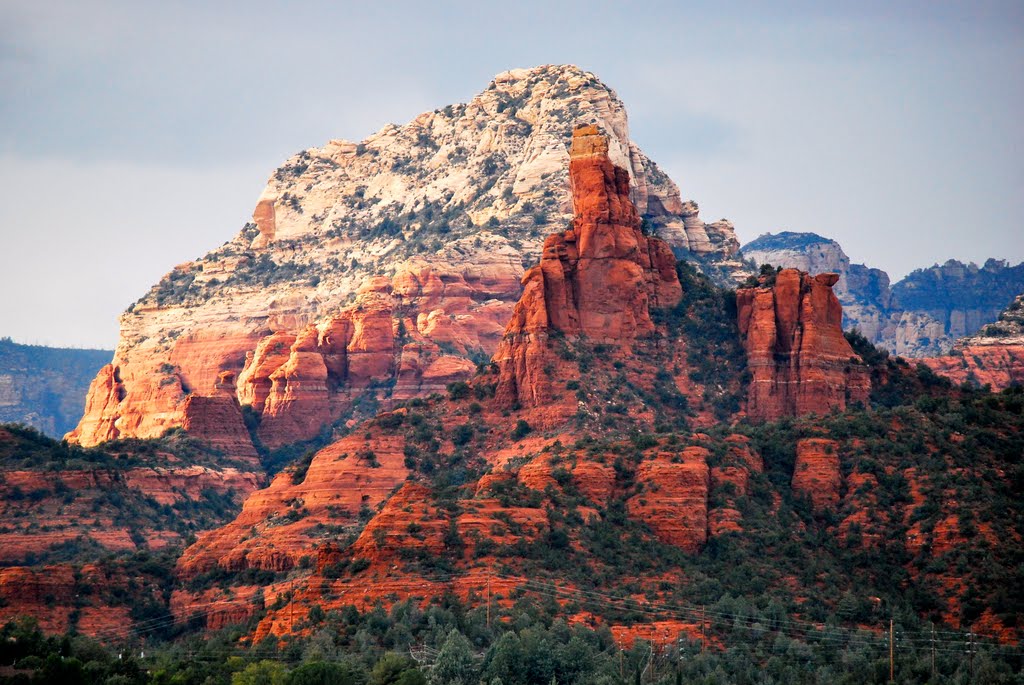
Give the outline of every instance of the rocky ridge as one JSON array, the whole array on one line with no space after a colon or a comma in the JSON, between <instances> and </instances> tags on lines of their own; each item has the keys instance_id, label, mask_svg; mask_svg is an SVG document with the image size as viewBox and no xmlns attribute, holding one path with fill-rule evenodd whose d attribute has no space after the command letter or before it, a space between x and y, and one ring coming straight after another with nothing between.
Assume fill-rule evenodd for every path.
<instances>
[{"instance_id":1,"label":"rocky ridge","mask_svg":"<svg viewBox=\"0 0 1024 685\"><path fill-rule=\"evenodd\" d=\"M543 235L571 219L568 148L574 126L593 123L608 133L609 159L627 173L630 197L645 222L679 254L693 254L740 271L743 265L731 258L739 247L728 222L702 223L693 202L684 203L675 184L629 139L625 108L614 93L589 73L572 66L547 66L503 73L470 102L424 113L405 126L389 125L359 143L339 140L293 155L270 179L248 224L235 238L198 260L179 265L121 317L121 338L112 362L92 386L84 418L69 439L89 445L120 437L153 437L184 422L185 398L234 390L235 398L263 415L259 436L270 446L310 437L325 423L341 420L363 394L387 395L393 385L398 397L428 393L455 379L466 378L475 365L493 355L519 292L523 265L535 262Z\"/></svg>"},{"instance_id":2,"label":"rocky ridge","mask_svg":"<svg viewBox=\"0 0 1024 685\"><path fill-rule=\"evenodd\" d=\"M605 358L592 361L591 383L624 365L646 338L665 336L665 326L654 323L652 310L674 306L682 296L671 250L662 240L642 234L640 217L629 198L628 173L611 163L607 138L591 125L574 131L570 162L575 213L572 229L549 236L540 265L525 272L523 290L491 366L468 385L451 385L448 400L412 400L403 407L361 425L353 433L313 455L308 465L277 475L270 487L251 496L236 521L204 535L182 555L177 573L184 582L172 604L182 617L216 596L255 616L251 588L211 589L204 578L258 571L274 574L274 584L264 588L265 602L274 604L256 628L255 639L300 630L311 602L331 607L342 601L368 607L382 597L402 598L453 593L465 599L480 590L486 566L503 550L555 538L560 546L577 544L561 530L554 532L542 503L567 487L578 493L581 516L594 516L604 500L627 491L604 454L565 448L583 435L573 424L574 412L588 403L555 386L580 378L578 360L562 352L599 345ZM705 447L664 448L634 474L638 488L658 492L656 503L639 494L627 502L629 515L651 527L658 539L694 553L707 541L711 480ZM431 481L431 474L464 473L468 483L454 492ZM497 582L502 603L527 578L513 573ZM433 567L443 557L463 574L458 579L441 578ZM630 370L621 372L633 383L654 375L654 369ZM551 427L555 436L527 437L537 426ZM649 426L650 411L622 417ZM576 420L590 422L585 411Z\"/></svg>"},{"instance_id":3,"label":"rocky ridge","mask_svg":"<svg viewBox=\"0 0 1024 685\"><path fill-rule=\"evenodd\" d=\"M235 520L200 535L179 560L168 606L178 619L201 619L210 630L241 622L248 640L324 630L325 618L400 602L426 603L454 596L479 611L484 602L504 620L521 611L532 580L543 578L560 588L552 606L570 622L605 623L619 639L648 634L629 605L699 603L707 596L752 596L752 578L785 602L783 611L802 618L834 608L838 590L897 601L929 589L943 568L954 568L959 547L976 554L964 503L976 508L989 561L979 572L1010 579L1009 583L962 581L983 589L1013 585L1013 552L988 540L1016 539L1004 511L1015 474L1002 453L1020 433L1019 397L985 397L963 410L991 414L985 421L963 423L956 396L889 409L822 413L865 392L840 328L834 274L776 273L734 300L679 263L672 278L659 267L665 248L638 229L622 183L599 137L584 128L573 164L574 229L556 235L546 269L533 270L499 346L506 356L482 367L470 381L446 386L447 397L410 398L295 463L267 488L252 493ZM276 382L293 389L279 396L301 409L305 392L320 393L319 364L337 374L377 359L376 348L352 347L357 326L351 318L265 344L253 387L269 405ZM775 384L764 407L799 419L765 424L730 424L741 408L726 401L719 419L706 409L728 385L745 391L741 333L752 375ZM54 570L50 586L39 582L46 569L10 573L9 593L72 598L78 581ZM975 601L961 610L964 586L951 586L937 597L949 625L976 625ZM239 377L220 373L211 410L236 410ZM587 280L585 271L594 267L633 277ZM539 366L516 365L517 349L534 350ZM550 398L534 403L536 379L547 376ZM586 599L594 589L616 593L611 605ZM802 492L825 496L815 511L801 505ZM934 484L908 471L910 459L927 467ZM606 255L606 263L581 268L580 254ZM883 359L890 376L915 372ZM834 451L809 436L836 435ZM579 297L583 283L606 297ZM871 541L890 546L879 557ZM579 247L571 260L570 232ZM886 573L863 572L885 563ZM806 391L788 388L806 379Z\"/></svg>"},{"instance_id":4,"label":"rocky ridge","mask_svg":"<svg viewBox=\"0 0 1024 685\"><path fill-rule=\"evenodd\" d=\"M0 422L17 422L32 426L53 437L59 437L74 427L80 416L90 381L110 357L111 353L103 350L65 349L15 343L8 338L0 338Z\"/></svg>"}]
</instances>

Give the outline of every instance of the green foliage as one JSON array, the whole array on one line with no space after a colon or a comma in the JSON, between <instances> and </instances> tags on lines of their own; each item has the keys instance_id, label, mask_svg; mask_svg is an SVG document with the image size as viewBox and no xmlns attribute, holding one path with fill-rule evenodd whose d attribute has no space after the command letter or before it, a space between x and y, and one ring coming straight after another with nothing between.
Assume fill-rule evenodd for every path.
<instances>
[{"instance_id":1,"label":"green foliage","mask_svg":"<svg viewBox=\"0 0 1024 685\"><path fill-rule=\"evenodd\" d=\"M726 419L739 411L746 388L746 355L742 348L738 329L735 293L717 287L690 263L679 260L676 268L684 296L675 307L654 312L654 321L667 325L671 334L683 337L686 341L687 357L691 380L704 386L704 400L711 405L719 419ZM655 389L662 401L679 410L686 410L686 400L678 392L667 373L657 377Z\"/></svg>"},{"instance_id":2,"label":"green foliage","mask_svg":"<svg viewBox=\"0 0 1024 685\"><path fill-rule=\"evenodd\" d=\"M282 663L266 660L262 660L248 665L241 671L231 674L231 685L288 685L288 671Z\"/></svg>"},{"instance_id":3,"label":"green foliage","mask_svg":"<svg viewBox=\"0 0 1024 685\"><path fill-rule=\"evenodd\" d=\"M517 441L522 439L532 431L532 428L526 420L519 419L516 424L511 434L512 439Z\"/></svg>"},{"instance_id":4,"label":"green foliage","mask_svg":"<svg viewBox=\"0 0 1024 685\"><path fill-rule=\"evenodd\" d=\"M404 655L390 652L382 656L370 673L368 685L427 685L427 680L418 668L416 662Z\"/></svg>"},{"instance_id":5,"label":"green foliage","mask_svg":"<svg viewBox=\"0 0 1024 685\"><path fill-rule=\"evenodd\" d=\"M447 389L449 399L456 401L467 398L471 395L471 388L468 383L462 381L458 381L448 384Z\"/></svg>"},{"instance_id":6,"label":"green foliage","mask_svg":"<svg viewBox=\"0 0 1024 685\"><path fill-rule=\"evenodd\" d=\"M471 645L465 636L453 628L438 653L428 679L429 685L476 685L478 669Z\"/></svg>"},{"instance_id":7,"label":"green foliage","mask_svg":"<svg viewBox=\"0 0 1024 685\"><path fill-rule=\"evenodd\" d=\"M316 662L305 663L299 666L288 675L287 685L365 685L365 674L358 667L346 662L336 662L314 661Z\"/></svg>"}]
</instances>

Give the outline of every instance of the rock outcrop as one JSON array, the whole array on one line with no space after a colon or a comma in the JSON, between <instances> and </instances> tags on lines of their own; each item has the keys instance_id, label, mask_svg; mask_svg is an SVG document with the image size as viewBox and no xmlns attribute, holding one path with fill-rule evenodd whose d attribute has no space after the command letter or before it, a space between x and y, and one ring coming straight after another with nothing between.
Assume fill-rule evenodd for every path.
<instances>
[{"instance_id":1,"label":"rock outcrop","mask_svg":"<svg viewBox=\"0 0 1024 685\"><path fill-rule=\"evenodd\" d=\"M649 308L674 306L682 295L675 269L675 259L667 243L641 233L639 215L629 196L629 177L626 170L615 166L609 157L608 140L594 126L585 126L575 130L570 155L570 175L575 213L572 229L547 237L540 264L528 270L523 278L523 295L514 310L504 338L493 359L501 371L496 396L503 406L538 407L551 401L551 374L542 367L557 363L557 356L548 344L552 335L579 337L598 343L621 345L654 331Z\"/></svg>"},{"instance_id":2,"label":"rock outcrop","mask_svg":"<svg viewBox=\"0 0 1024 685\"><path fill-rule=\"evenodd\" d=\"M751 374L747 406L748 415L756 419L769 420L812 413L827 413L831 408L845 409L851 402L867 402L870 389L870 375L845 338L841 328L842 308L831 289L838 279L837 274L820 274L815 276L793 269L783 269L777 274L773 283L737 291L739 325Z\"/></svg>"},{"instance_id":3,"label":"rock outcrop","mask_svg":"<svg viewBox=\"0 0 1024 685\"><path fill-rule=\"evenodd\" d=\"M933 356L948 352L959 338L972 336L984 325L995 320L1001 310L1017 295L1024 291L1024 264L1010 266L1002 261L991 259L981 266L950 260L943 264L916 270L891 286L888 275L883 271L852 263L837 242L812 233L781 232L762 236L742 247L742 256L757 263L797 269L811 273L832 272L840 275L834 290L843 308L843 327L848 330L856 327L869 341L902 356L917 357Z\"/></svg>"},{"instance_id":4,"label":"rock outcrop","mask_svg":"<svg viewBox=\"0 0 1024 685\"><path fill-rule=\"evenodd\" d=\"M643 491L629 500L627 505L630 516L646 523L660 541L682 548L691 553L697 553L708 539L708 498L711 482L707 461L708 451L702 447L688 447L679 454L660 453L653 459L642 462L637 473L637 480L643 487Z\"/></svg>"},{"instance_id":5,"label":"rock outcrop","mask_svg":"<svg viewBox=\"0 0 1024 685\"><path fill-rule=\"evenodd\" d=\"M840 491L842 480L837 442L831 439L809 438L800 440L797 444L796 458L792 482L793 489L796 494L809 497L816 512L829 508L834 508L840 500Z\"/></svg>"},{"instance_id":6,"label":"rock outcrop","mask_svg":"<svg viewBox=\"0 0 1024 685\"><path fill-rule=\"evenodd\" d=\"M366 288L375 291L381 331L390 312L394 339L378 336L373 383L382 400L393 385L396 398L427 394L463 377L494 353L519 294L523 265L535 262L541 251L541 236L572 218L569 179L571 133L581 123L595 123L607 133L607 157L625 173L623 189L649 226L678 253L697 253L710 263L729 263L733 272L743 266L731 258L739 246L727 221L704 226L696 218L696 206L684 205L677 187L629 138L625 108L615 94L589 73L572 66L548 66L504 72L470 102L424 113L405 126L389 125L360 143L337 140L297 153L275 172L257 202L252 221L236 237L199 260L178 266L121 317L121 338L112 362L93 383L79 427L67 437L87 446L118 437L153 437L182 424L185 397L216 394L223 373L237 379L236 399L266 412L260 436L271 445L314 435L321 423L336 420L366 386L357 374L339 381L323 357L340 353L323 344L318 333L340 319L356 319Z\"/></svg>"}]
</instances>

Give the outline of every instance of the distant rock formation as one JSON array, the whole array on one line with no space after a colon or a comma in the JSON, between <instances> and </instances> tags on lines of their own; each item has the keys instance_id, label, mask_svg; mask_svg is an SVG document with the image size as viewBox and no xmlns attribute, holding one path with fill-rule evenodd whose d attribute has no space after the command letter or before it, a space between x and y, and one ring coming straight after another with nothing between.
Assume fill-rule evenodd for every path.
<instances>
[{"instance_id":1,"label":"distant rock formation","mask_svg":"<svg viewBox=\"0 0 1024 685\"><path fill-rule=\"evenodd\" d=\"M833 272L840 276L834 290L844 310L844 329L856 328L872 342L902 356L919 357L939 355L949 351L957 339L972 335L987 323L992 322L1013 298L1024 291L1024 264L1009 266L1006 262L990 259L982 267L949 259L945 264L917 270L891 286L888 275L884 271L852 263L837 242L812 233L782 232L764 235L742 247L742 256L757 263L799 269L812 273Z\"/></svg>"},{"instance_id":2,"label":"distant rock formation","mask_svg":"<svg viewBox=\"0 0 1024 685\"><path fill-rule=\"evenodd\" d=\"M867 402L870 389L869 374L845 338L841 327L842 309L832 289L839 276L830 272L813 276L795 269L782 269L774 278L774 283L764 282L758 287L740 289L737 293L739 325L752 376L749 389L747 412L754 419L769 420L812 413L825 413L833 408L844 409L852 402Z\"/></svg>"},{"instance_id":3,"label":"distant rock formation","mask_svg":"<svg viewBox=\"0 0 1024 685\"><path fill-rule=\"evenodd\" d=\"M103 350L65 349L15 343L8 338L0 338L0 423L13 422L29 425L52 437L59 437L73 428L79 418L91 379L110 357L111 352Z\"/></svg>"}]
</instances>

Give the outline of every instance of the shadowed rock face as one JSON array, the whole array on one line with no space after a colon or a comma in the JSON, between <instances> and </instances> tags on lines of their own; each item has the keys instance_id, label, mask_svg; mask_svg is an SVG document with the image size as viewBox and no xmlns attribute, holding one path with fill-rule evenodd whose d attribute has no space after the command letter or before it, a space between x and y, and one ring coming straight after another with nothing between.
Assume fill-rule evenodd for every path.
<instances>
[{"instance_id":1,"label":"shadowed rock face","mask_svg":"<svg viewBox=\"0 0 1024 685\"><path fill-rule=\"evenodd\" d=\"M649 308L672 306L680 300L681 290L675 270L675 259L666 242L642 234L639 215L630 199L627 171L612 164L608 154L608 139L590 125L574 131L570 167L575 213L572 229L547 237L540 264L527 271L523 278L523 296L517 304L494 359L501 369L497 397L503 405L539 406L551 399L548 386L551 374L543 372L543 365L556 366L558 357L549 350L548 339L551 335L581 336L595 342L622 345L654 330Z\"/></svg>"},{"instance_id":2,"label":"shadowed rock face","mask_svg":"<svg viewBox=\"0 0 1024 685\"><path fill-rule=\"evenodd\" d=\"M870 376L845 338L841 328L842 308L831 289L838 277L834 274L809 275L794 269L784 269L778 273L774 285L742 289L737 292L739 327L747 353L751 378L747 411L752 418L767 420L810 413L825 413L834 408L845 409L850 402L866 402L870 391Z\"/></svg>"}]
</instances>

